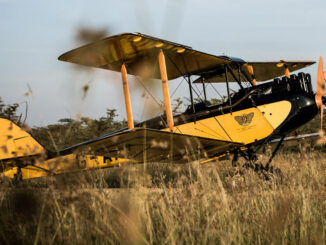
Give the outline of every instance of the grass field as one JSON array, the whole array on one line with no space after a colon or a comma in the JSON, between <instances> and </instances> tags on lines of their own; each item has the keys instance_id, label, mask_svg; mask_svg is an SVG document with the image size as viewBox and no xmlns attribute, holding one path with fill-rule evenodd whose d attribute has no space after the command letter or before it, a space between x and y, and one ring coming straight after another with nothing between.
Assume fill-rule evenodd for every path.
<instances>
[{"instance_id":1,"label":"grass field","mask_svg":"<svg viewBox=\"0 0 326 245\"><path fill-rule=\"evenodd\" d=\"M273 162L274 166L281 169L281 173L269 175L269 179L250 170L231 167L230 161L218 162L201 166L195 163L183 165L155 164L141 165L85 172L27 181L14 188L9 181L2 181L0 197L0 244L7 244L326 244L326 153L311 152L313 153L291 153L278 155Z\"/></svg>"}]
</instances>

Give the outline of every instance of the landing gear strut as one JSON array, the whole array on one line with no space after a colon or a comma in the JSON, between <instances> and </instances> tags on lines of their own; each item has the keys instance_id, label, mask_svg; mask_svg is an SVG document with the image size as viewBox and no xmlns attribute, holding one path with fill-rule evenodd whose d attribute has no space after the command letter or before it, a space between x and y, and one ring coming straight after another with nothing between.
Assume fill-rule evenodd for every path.
<instances>
[{"instance_id":1,"label":"landing gear strut","mask_svg":"<svg viewBox=\"0 0 326 245\"><path fill-rule=\"evenodd\" d=\"M282 142L283 143L285 136L284 134L278 143L271 156L265 166L266 169L269 169L269 166L275 156L277 152L281 146Z\"/></svg>"},{"instance_id":2,"label":"landing gear strut","mask_svg":"<svg viewBox=\"0 0 326 245\"><path fill-rule=\"evenodd\" d=\"M234 167L238 165L237 163L240 155L247 161L241 166L247 169L252 169L256 172L262 173L266 180L269 180L270 178L268 175L269 173L274 174L274 173L278 174L282 174L280 169L275 169L271 166L270 165L273 159L280 148L284 140L285 136L284 134L278 143L276 147L265 165L262 165L264 164L256 162L258 161L257 154L258 150L260 150L261 146L258 147L255 151L250 148L248 148L245 152L240 149L235 152L234 153L232 161L232 166L235 166Z\"/></svg>"},{"instance_id":3,"label":"landing gear strut","mask_svg":"<svg viewBox=\"0 0 326 245\"><path fill-rule=\"evenodd\" d=\"M16 185L22 181L22 174L21 167L17 167L17 171L15 175L14 173L13 183Z\"/></svg>"}]
</instances>

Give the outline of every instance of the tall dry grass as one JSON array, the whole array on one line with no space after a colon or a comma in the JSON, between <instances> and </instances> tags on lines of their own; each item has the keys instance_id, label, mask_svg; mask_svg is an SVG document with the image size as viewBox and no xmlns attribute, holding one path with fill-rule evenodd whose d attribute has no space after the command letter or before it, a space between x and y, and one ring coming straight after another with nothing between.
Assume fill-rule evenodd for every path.
<instances>
[{"instance_id":1,"label":"tall dry grass","mask_svg":"<svg viewBox=\"0 0 326 245\"><path fill-rule=\"evenodd\" d=\"M282 170L282 174L272 174L269 181L251 170L233 168L229 161L219 162L202 166L195 163L183 165L153 164L132 166L103 170L92 171L23 182L20 186L13 188L10 182L3 182L0 197L0 236L1 244L325 244L326 238L326 154L310 153L285 154L277 156L274 161L274 165Z\"/></svg>"}]
</instances>

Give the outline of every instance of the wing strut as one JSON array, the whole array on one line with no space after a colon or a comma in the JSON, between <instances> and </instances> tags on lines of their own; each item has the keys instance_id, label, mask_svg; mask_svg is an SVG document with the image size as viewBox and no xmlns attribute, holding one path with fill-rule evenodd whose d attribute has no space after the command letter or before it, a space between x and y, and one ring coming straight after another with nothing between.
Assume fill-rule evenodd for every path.
<instances>
[{"instance_id":1,"label":"wing strut","mask_svg":"<svg viewBox=\"0 0 326 245\"><path fill-rule=\"evenodd\" d=\"M160 72L161 76L163 91L165 108L167 121L168 126L171 131L173 131L173 129L174 125L172 112L170 98L168 84L167 72L166 68L165 57L163 52L162 49L159 53L159 58L158 56Z\"/></svg>"},{"instance_id":2,"label":"wing strut","mask_svg":"<svg viewBox=\"0 0 326 245\"><path fill-rule=\"evenodd\" d=\"M250 75L252 80L250 81L252 81L252 85L254 86L258 85L257 84L256 78L254 74L253 67L252 65L245 64L246 67L248 72Z\"/></svg>"},{"instance_id":3,"label":"wing strut","mask_svg":"<svg viewBox=\"0 0 326 245\"><path fill-rule=\"evenodd\" d=\"M287 65L285 65L285 76L289 78L290 78L290 73L289 69Z\"/></svg>"},{"instance_id":4,"label":"wing strut","mask_svg":"<svg viewBox=\"0 0 326 245\"><path fill-rule=\"evenodd\" d=\"M132 111L130 97L128 81L127 72L125 64L123 62L121 69L122 78L124 95L125 101L126 111L127 115L128 127L129 129L133 129L134 127L134 125Z\"/></svg>"}]
</instances>

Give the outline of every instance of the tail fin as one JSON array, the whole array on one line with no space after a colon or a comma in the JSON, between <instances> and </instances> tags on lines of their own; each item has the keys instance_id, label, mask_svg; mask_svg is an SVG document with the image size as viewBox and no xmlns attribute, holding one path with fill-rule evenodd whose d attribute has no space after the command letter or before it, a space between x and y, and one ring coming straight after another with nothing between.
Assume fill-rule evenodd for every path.
<instances>
[{"instance_id":1,"label":"tail fin","mask_svg":"<svg viewBox=\"0 0 326 245\"><path fill-rule=\"evenodd\" d=\"M2 160L20 157L36 155L44 154L46 152L45 148L38 143L31 135L15 124L9 120L0 118L0 160Z\"/></svg>"}]
</instances>

